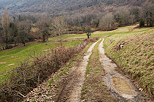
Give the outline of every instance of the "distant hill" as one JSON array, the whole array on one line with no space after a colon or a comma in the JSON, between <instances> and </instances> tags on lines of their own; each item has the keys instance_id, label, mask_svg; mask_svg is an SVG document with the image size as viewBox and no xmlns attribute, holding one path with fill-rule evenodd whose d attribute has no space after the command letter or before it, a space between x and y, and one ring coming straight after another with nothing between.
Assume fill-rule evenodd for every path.
<instances>
[{"instance_id":1,"label":"distant hill","mask_svg":"<svg viewBox=\"0 0 154 102\"><path fill-rule=\"evenodd\" d=\"M151 1L149 0L1 0L0 3L0 15L2 12L4 7L7 7L11 15L12 14L30 13L38 13L47 12L51 14L55 14L57 15L61 14L65 14L73 11L76 10L87 7L98 6L102 6L103 4L108 5L128 5L126 4L135 5L140 5L144 2L147 1Z\"/></svg>"}]
</instances>

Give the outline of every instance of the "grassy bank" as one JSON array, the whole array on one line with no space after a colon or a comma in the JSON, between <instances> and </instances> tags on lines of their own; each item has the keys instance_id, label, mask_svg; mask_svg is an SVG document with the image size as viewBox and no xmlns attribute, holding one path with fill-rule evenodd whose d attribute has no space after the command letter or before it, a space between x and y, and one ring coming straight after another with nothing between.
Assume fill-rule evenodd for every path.
<instances>
[{"instance_id":1,"label":"grassy bank","mask_svg":"<svg viewBox=\"0 0 154 102\"><path fill-rule=\"evenodd\" d=\"M26 43L28 44L24 47L23 45L19 45L19 46L14 48L2 51L0 51L0 75L1 73L0 77L1 77L9 71L16 67L20 65L20 63L24 61L25 59L29 60L32 58L29 56L40 55L42 54L50 51L49 49L55 48L59 46L60 43L59 43L57 38L51 38L50 37L49 42L42 43L40 42L34 42ZM74 40L76 39L72 40L70 40L63 42L63 46L66 47L68 47L75 46L83 41L83 39Z\"/></svg>"},{"instance_id":2,"label":"grassy bank","mask_svg":"<svg viewBox=\"0 0 154 102\"><path fill-rule=\"evenodd\" d=\"M126 33L122 33L116 34L105 39L105 41L104 45L106 53L117 62L117 64L121 67L123 71L129 74L130 74L133 79L136 79L136 84L138 88L143 88L145 92L146 90L150 95L154 95L154 54L154 48L153 50L154 42L154 29L152 28L144 28L140 29L135 29ZM123 46L121 49L120 45L124 45Z\"/></svg>"},{"instance_id":3,"label":"grassy bank","mask_svg":"<svg viewBox=\"0 0 154 102\"><path fill-rule=\"evenodd\" d=\"M93 50L93 53L90 58L89 61L86 72L86 76L85 76L86 78L83 86L82 93L82 100L84 100L84 102L114 102L115 100L107 89L107 87L103 84L102 79L102 77L105 73L103 69L99 60L99 57L98 46L100 42L99 43L98 42Z\"/></svg>"}]
</instances>

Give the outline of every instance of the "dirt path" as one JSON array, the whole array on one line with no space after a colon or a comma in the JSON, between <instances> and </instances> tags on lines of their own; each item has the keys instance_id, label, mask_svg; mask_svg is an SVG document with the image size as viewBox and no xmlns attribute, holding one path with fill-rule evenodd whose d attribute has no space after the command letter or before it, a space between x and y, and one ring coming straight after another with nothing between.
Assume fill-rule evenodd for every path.
<instances>
[{"instance_id":1,"label":"dirt path","mask_svg":"<svg viewBox=\"0 0 154 102\"><path fill-rule=\"evenodd\" d=\"M92 50L98 41L96 42L93 44L92 44L83 58L83 59L79 64L79 66L75 66L74 71L73 69L72 73L70 73L64 83L65 84L56 100L58 102L80 102L81 100L81 92L83 84L85 79L85 75L86 69L89 59L90 55L92 54Z\"/></svg>"},{"instance_id":2,"label":"dirt path","mask_svg":"<svg viewBox=\"0 0 154 102\"><path fill-rule=\"evenodd\" d=\"M100 60L101 63L104 69L106 74L105 75L103 79L105 84L106 84L108 88L117 99L118 101L123 102L131 101L132 102L145 102L146 100L146 102L149 100L144 96L146 95L141 95L133 85L129 79L119 73L115 70L117 67L117 65L116 64L111 62L111 61L105 54L105 52L103 46L104 39L103 39L99 46Z\"/></svg>"},{"instance_id":3,"label":"dirt path","mask_svg":"<svg viewBox=\"0 0 154 102\"><path fill-rule=\"evenodd\" d=\"M43 102L53 102L85 102L82 100L81 99L81 92L85 79L85 75L88 62L91 55L94 47L100 40L90 46L86 53L84 55L82 59L77 64L73 66L71 71L59 81L55 82L55 86L58 82L59 86L57 88L57 86L50 88L52 87L48 87L44 89L41 89L45 87L46 87L47 83L39 87L38 91L35 92L35 90L29 95L33 98L27 99L29 100L31 99L40 100ZM93 95L96 96L100 93L100 95L104 95L99 99L101 100L102 98L108 102L106 98L112 98L109 100L115 100L115 97L118 101L119 102L150 102L148 98L147 99L145 95L140 94L140 92L135 88L130 80L116 71L117 65L110 60L105 54L104 47L103 49L103 44L104 40L102 40L98 47L99 53L99 61L101 62L100 69L103 65L103 69L105 70L105 77L103 73L103 81L105 83L100 84L98 80L94 78L94 82L96 85L95 81L97 80L98 82L98 86L100 86L101 87L97 87L99 91L101 91L101 93L99 92L97 93L90 91L91 94L95 94ZM102 84L104 84L108 87L107 93L106 91L102 91L100 90L102 89L104 90ZM107 94L108 90L114 95L108 94ZM100 81L102 82L102 75L98 77L100 77ZM89 99L91 99L91 96L88 96ZM87 88L88 88L91 84L89 84ZM94 101L90 101L91 102L97 102L93 100ZM93 70L96 70L97 69L93 68ZM94 65L93 67L96 67L97 65L96 66ZM87 102L89 102L89 101L84 100ZM97 72L99 70L95 71ZM96 90L95 87L94 90Z\"/></svg>"}]
</instances>

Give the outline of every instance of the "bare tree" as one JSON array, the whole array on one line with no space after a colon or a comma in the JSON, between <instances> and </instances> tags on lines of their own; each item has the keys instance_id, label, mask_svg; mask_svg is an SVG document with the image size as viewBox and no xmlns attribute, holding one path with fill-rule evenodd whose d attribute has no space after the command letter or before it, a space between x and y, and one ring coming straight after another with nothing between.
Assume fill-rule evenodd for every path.
<instances>
[{"instance_id":1,"label":"bare tree","mask_svg":"<svg viewBox=\"0 0 154 102\"><path fill-rule=\"evenodd\" d=\"M60 44L62 47L62 35L66 33L67 31L67 27L68 27L66 22L63 17L57 17L53 20L52 25L51 23L54 33L58 35L60 39Z\"/></svg>"},{"instance_id":2,"label":"bare tree","mask_svg":"<svg viewBox=\"0 0 154 102\"><path fill-rule=\"evenodd\" d=\"M21 42L25 47L26 41L28 41L28 33L23 29L24 30L20 30L19 33L18 38L20 43Z\"/></svg>"},{"instance_id":3,"label":"bare tree","mask_svg":"<svg viewBox=\"0 0 154 102\"><path fill-rule=\"evenodd\" d=\"M115 24L114 17L112 13L109 13L107 14L101 18L100 22L100 26L99 27L103 30L111 30L115 29Z\"/></svg>"},{"instance_id":4,"label":"bare tree","mask_svg":"<svg viewBox=\"0 0 154 102\"><path fill-rule=\"evenodd\" d=\"M6 45L6 49L10 48L9 47L8 45L9 43L9 37L10 39L9 28L10 24L9 17L8 13L7 8L4 8L4 11L2 15L2 20L1 20L3 31L3 38Z\"/></svg>"},{"instance_id":5,"label":"bare tree","mask_svg":"<svg viewBox=\"0 0 154 102\"><path fill-rule=\"evenodd\" d=\"M18 38L17 40L18 34L18 29L16 23L12 22L10 24L10 32L12 43L13 41L16 47L17 42Z\"/></svg>"},{"instance_id":6,"label":"bare tree","mask_svg":"<svg viewBox=\"0 0 154 102\"><path fill-rule=\"evenodd\" d=\"M3 38L2 40L3 31L2 33L3 30L1 22L0 23L0 50L3 50L4 49L3 44ZM1 21L1 17L0 19Z\"/></svg>"},{"instance_id":7,"label":"bare tree","mask_svg":"<svg viewBox=\"0 0 154 102\"><path fill-rule=\"evenodd\" d=\"M117 8L115 14L114 12L114 17L116 21L117 22L118 22L120 26L122 26L129 25L134 23L135 16L133 14L132 16L130 12L133 12L128 9L131 9L127 6L121 6Z\"/></svg>"},{"instance_id":8,"label":"bare tree","mask_svg":"<svg viewBox=\"0 0 154 102\"><path fill-rule=\"evenodd\" d=\"M42 40L44 43L47 39L48 40L50 34L49 31L50 18L47 16L43 16L45 17L42 17L38 20L36 24L39 29L40 32L42 36Z\"/></svg>"},{"instance_id":9,"label":"bare tree","mask_svg":"<svg viewBox=\"0 0 154 102\"><path fill-rule=\"evenodd\" d=\"M148 2L144 4L142 8L141 19L140 23L143 22L147 25L145 26L149 26L152 27L153 26L154 18L154 7L153 9L154 5L154 4L149 2ZM141 25L140 24L140 26L141 26Z\"/></svg>"},{"instance_id":10,"label":"bare tree","mask_svg":"<svg viewBox=\"0 0 154 102\"><path fill-rule=\"evenodd\" d=\"M134 21L136 22L140 21L141 9L141 7L136 6L132 6L131 8L130 6L129 12L130 10L130 15L133 15L134 17Z\"/></svg>"},{"instance_id":11,"label":"bare tree","mask_svg":"<svg viewBox=\"0 0 154 102\"><path fill-rule=\"evenodd\" d=\"M25 47L26 42L28 42L31 37L29 34L30 32L31 27L31 23L28 21L23 21L19 23L18 24L18 37L17 35L18 42L22 43L22 45L23 43Z\"/></svg>"},{"instance_id":12,"label":"bare tree","mask_svg":"<svg viewBox=\"0 0 154 102\"><path fill-rule=\"evenodd\" d=\"M88 38L88 40L91 35L92 31L91 32L91 28L92 27L88 26L86 27L85 28L85 32Z\"/></svg>"}]
</instances>

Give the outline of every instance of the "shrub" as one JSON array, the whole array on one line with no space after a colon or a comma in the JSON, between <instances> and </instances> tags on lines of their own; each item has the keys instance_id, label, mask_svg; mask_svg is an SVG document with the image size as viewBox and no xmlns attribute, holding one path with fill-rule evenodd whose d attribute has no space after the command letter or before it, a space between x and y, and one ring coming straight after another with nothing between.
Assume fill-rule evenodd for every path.
<instances>
[{"instance_id":1,"label":"shrub","mask_svg":"<svg viewBox=\"0 0 154 102\"><path fill-rule=\"evenodd\" d=\"M144 27L145 25L144 20L142 18L140 21L140 27Z\"/></svg>"},{"instance_id":2,"label":"shrub","mask_svg":"<svg viewBox=\"0 0 154 102\"><path fill-rule=\"evenodd\" d=\"M83 49L84 49L86 45L98 39L91 39L89 40L85 40L84 42L77 46L66 48L62 47L55 49L51 50L51 52L47 54L42 54L44 55L34 57L30 65L29 63L31 62L27 61L26 61L9 73L8 80L5 80L0 86L0 101L8 101L8 102L13 100L14 101L19 101L24 100L22 99L26 97L24 96L34 88L36 87L46 79L53 73L60 69L62 65L66 63L68 61Z\"/></svg>"}]
</instances>

